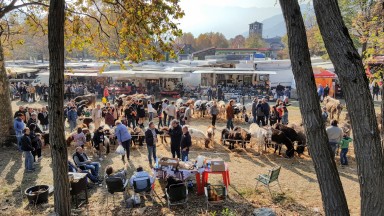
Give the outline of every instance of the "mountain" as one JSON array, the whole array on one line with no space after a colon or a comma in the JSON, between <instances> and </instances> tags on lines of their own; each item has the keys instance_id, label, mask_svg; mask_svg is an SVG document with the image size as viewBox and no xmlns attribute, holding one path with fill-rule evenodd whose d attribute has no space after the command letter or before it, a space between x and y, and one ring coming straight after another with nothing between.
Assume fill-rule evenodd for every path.
<instances>
[{"instance_id":1,"label":"mountain","mask_svg":"<svg viewBox=\"0 0 384 216\"><path fill-rule=\"evenodd\" d=\"M286 34L286 30L285 21L283 15L284 14L278 14L274 16L273 16L262 21L263 25L263 38L271 38L277 36L283 36ZM301 11L305 20L305 25L307 26L311 26L312 22L314 22L315 18L313 7L311 4L302 4L304 5L300 5Z\"/></svg>"},{"instance_id":2,"label":"mountain","mask_svg":"<svg viewBox=\"0 0 384 216\"><path fill-rule=\"evenodd\" d=\"M264 20L262 23L263 23L263 38L269 38L277 36L284 36L286 33L286 28L284 18L282 14L279 14Z\"/></svg>"}]
</instances>

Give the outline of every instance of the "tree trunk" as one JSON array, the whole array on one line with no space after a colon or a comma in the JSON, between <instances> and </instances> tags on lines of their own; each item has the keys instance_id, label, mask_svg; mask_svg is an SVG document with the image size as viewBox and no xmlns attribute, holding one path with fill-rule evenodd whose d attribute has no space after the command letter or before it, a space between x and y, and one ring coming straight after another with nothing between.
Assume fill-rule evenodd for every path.
<instances>
[{"instance_id":1,"label":"tree trunk","mask_svg":"<svg viewBox=\"0 0 384 216\"><path fill-rule=\"evenodd\" d=\"M13 140L11 134L15 134L12 132L14 131L13 126L13 118L11 102L10 97L9 82L5 66L5 62L2 44L0 39L0 100L2 104L1 103L0 110L0 145L8 145L13 141L15 141L15 137Z\"/></svg>"},{"instance_id":2,"label":"tree trunk","mask_svg":"<svg viewBox=\"0 0 384 216\"><path fill-rule=\"evenodd\" d=\"M369 90L368 82L362 62L361 58L354 46L347 29L343 21L337 1L333 0L313 0L315 12L319 26L326 48L334 66L343 90L351 122L354 136L354 144L360 185L361 207L361 215L384 215L384 164L383 155L378 127L372 97Z\"/></svg>"},{"instance_id":3,"label":"tree trunk","mask_svg":"<svg viewBox=\"0 0 384 216\"><path fill-rule=\"evenodd\" d=\"M288 39L289 54L290 54L293 73L295 78L298 95L300 99L300 109L304 125L310 151L314 164L322 196L324 212L328 215L349 215L349 212L346 199L335 162L332 158L332 152L325 129L324 121L322 120L316 86L311 63L304 22L301 13L298 0L280 0L280 3L286 24Z\"/></svg>"},{"instance_id":4,"label":"tree trunk","mask_svg":"<svg viewBox=\"0 0 384 216\"><path fill-rule=\"evenodd\" d=\"M52 165L54 181L54 201L56 214L63 216L70 215L70 199L68 175L68 169L67 160L68 162L67 148L65 143L64 116L63 110L64 104L63 100L64 92L64 12L65 0L50 0L49 14L48 19L48 31L49 63L50 72L49 83L49 95L48 104L50 112L49 118L50 128L50 138L52 158Z\"/></svg>"}]
</instances>

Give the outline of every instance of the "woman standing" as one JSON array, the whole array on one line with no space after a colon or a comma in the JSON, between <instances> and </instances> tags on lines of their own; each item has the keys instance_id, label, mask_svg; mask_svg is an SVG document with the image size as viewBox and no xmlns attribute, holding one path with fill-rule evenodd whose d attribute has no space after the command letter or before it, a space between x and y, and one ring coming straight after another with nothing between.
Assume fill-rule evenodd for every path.
<instances>
[{"instance_id":1,"label":"woman standing","mask_svg":"<svg viewBox=\"0 0 384 216\"><path fill-rule=\"evenodd\" d=\"M373 98L374 100L376 95L376 100L378 100L378 96L380 91L380 88L377 82L375 82L373 89Z\"/></svg>"},{"instance_id":2,"label":"woman standing","mask_svg":"<svg viewBox=\"0 0 384 216\"><path fill-rule=\"evenodd\" d=\"M154 114L156 111L153 107L151 101L149 100L148 99L147 108L149 116L149 122L151 122L153 118Z\"/></svg>"},{"instance_id":3,"label":"woman standing","mask_svg":"<svg viewBox=\"0 0 384 216\"><path fill-rule=\"evenodd\" d=\"M217 103L218 102L214 101L212 107L210 109L210 113L212 116L212 126L215 126L216 121L218 113L219 113L219 111L217 107Z\"/></svg>"}]
</instances>

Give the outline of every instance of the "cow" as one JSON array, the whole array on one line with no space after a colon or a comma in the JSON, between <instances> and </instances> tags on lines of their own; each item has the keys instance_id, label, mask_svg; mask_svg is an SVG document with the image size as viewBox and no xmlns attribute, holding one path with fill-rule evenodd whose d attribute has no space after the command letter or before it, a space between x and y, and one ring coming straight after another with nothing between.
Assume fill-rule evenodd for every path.
<instances>
[{"instance_id":1,"label":"cow","mask_svg":"<svg viewBox=\"0 0 384 216\"><path fill-rule=\"evenodd\" d=\"M343 109L343 105L341 104L339 100L337 100L329 96L328 96L324 98L323 102L325 106L327 111L330 115L330 118L331 120L335 118L336 117L338 121L340 116L340 115Z\"/></svg>"},{"instance_id":2,"label":"cow","mask_svg":"<svg viewBox=\"0 0 384 216\"><path fill-rule=\"evenodd\" d=\"M96 107L96 95L94 94L86 94L88 95L79 96L74 99L75 103L78 103L82 101L89 101L86 104L86 106L94 108Z\"/></svg>"},{"instance_id":3,"label":"cow","mask_svg":"<svg viewBox=\"0 0 384 216\"><path fill-rule=\"evenodd\" d=\"M264 143L265 150L265 152L270 145L271 145L272 139L272 130L270 126L264 127L259 127L259 125L252 123L249 130L252 136L252 139L256 140L258 147L259 152L260 152L260 148Z\"/></svg>"},{"instance_id":4,"label":"cow","mask_svg":"<svg viewBox=\"0 0 384 216\"><path fill-rule=\"evenodd\" d=\"M275 129L282 131L292 142L297 142L298 147L297 145L296 151L299 155L303 154L303 153L305 149L305 142L306 144L305 135L303 141L303 136L299 136L299 135L296 130L295 130L280 123L276 123L278 124L275 124Z\"/></svg>"},{"instance_id":5,"label":"cow","mask_svg":"<svg viewBox=\"0 0 384 216\"><path fill-rule=\"evenodd\" d=\"M276 153L277 149L279 149L279 155L281 155L281 145L283 144L285 145L287 149L286 152L286 156L290 158L294 156L294 147L292 141L281 131L274 128L272 128L272 142L275 142L275 149L274 153Z\"/></svg>"}]
</instances>

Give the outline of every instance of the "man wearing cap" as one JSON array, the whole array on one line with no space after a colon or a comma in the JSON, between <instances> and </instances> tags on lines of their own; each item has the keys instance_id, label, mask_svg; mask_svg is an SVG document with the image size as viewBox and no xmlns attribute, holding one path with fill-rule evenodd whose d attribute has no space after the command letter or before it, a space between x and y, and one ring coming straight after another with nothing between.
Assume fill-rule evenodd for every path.
<instances>
[{"instance_id":1,"label":"man wearing cap","mask_svg":"<svg viewBox=\"0 0 384 216\"><path fill-rule=\"evenodd\" d=\"M115 130L115 134L120 145L121 144L123 146L126 152L128 162L130 159L130 149L131 135L128 130L126 126L122 124L120 120L117 120L115 123L116 127ZM125 157L123 154L122 157L123 162L125 162Z\"/></svg>"},{"instance_id":2,"label":"man wearing cap","mask_svg":"<svg viewBox=\"0 0 384 216\"><path fill-rule=\"evenodd\" d=\"M82 148L83 147L78 147L77 146L76 151L72 156L73 156L73 160L77 166L79 168L82 170L91 170L92 175L98 178L100 163L96 162L92 162L84 152Z\"/></svg>"}]
</instances>

